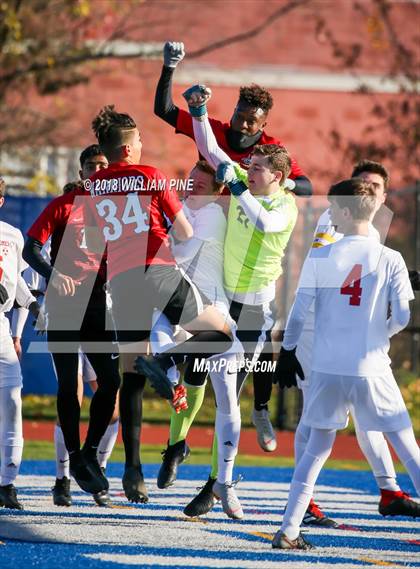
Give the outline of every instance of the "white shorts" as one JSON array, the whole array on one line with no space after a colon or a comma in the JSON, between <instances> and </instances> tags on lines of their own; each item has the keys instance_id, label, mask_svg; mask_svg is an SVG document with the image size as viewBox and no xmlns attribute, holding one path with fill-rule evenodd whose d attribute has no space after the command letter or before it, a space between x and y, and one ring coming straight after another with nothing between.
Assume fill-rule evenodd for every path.
<instances>
[{"instance_id":1,"label":"white shorts","mask_svg":"<svg viewBox=\"0 0 420 569\"><path fill-rule=\"evenodd\" d=\"M8 319L4 315L3 313L0 313L0 387L22 387L22 377L20 363L15 351L12 338L10 334L10 327Z\"/></svg>"},{"instance_id":2,"label":"white shorts","mask_svg":"<svg viewBox=\"0 0 420 569\"><path fill-rule=\"evenodd\" d=\"M348 422L348 413L351 413L361 430L370 431L391 432L406 428L411 427L411 421L401 394L391 370L380 377L347 376L328 374L321 372L312 372L309 388L306 392L306 401L302 420L305 425L321 429L342 429L346 427Z\"/></svg>"},{"instance_id":3,"label":"white shorts","mask_svg":"<svg viewBox=\"0 0 420 569\"><path fill-rule=\"evenodd\" d=\"M79 349L78 356L78 374L82 376L83 382L88 383L97 380L96 374L86 355ZM53 370L57 378L57 374L53 358L51 358L52 362Z\"/></svg>"},{"instance_id":4,"label":"white shorts","mask_svg":"<svg viewBox=\"0 0 420 569\"><path fill-rule=\"evenodd\" d=\"M81 351L79 349L79 364L78 371L82 376L83 382L88 383L97 380L96 374L86 355Z\"/></svg>"}]
</instances>

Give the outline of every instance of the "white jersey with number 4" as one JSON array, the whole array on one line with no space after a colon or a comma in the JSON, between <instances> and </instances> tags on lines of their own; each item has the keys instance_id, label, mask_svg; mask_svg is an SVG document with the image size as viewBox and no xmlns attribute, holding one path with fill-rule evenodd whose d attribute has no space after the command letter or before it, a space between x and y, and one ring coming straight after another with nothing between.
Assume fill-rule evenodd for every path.
<instances>
[{"instance_id":1,"label":"white jersey with number 4","mask_svg":"<svg viewBox=\"0 0 420 569\"><path fill-rule=\"evenodd\" d=\"M344 237L334 244L312 249L304 264L299 283L299 292L309 294L315 297L315 331L312 370L333 374L360 376L369 376L380 375L388 370L390 361L388 356L389 344L387 325L387 318L389 302L396 299L407 300L414 298L406 266L402 257L399 253L382 245L375 238L354 235Z\"/></svg>"}]
</instances>

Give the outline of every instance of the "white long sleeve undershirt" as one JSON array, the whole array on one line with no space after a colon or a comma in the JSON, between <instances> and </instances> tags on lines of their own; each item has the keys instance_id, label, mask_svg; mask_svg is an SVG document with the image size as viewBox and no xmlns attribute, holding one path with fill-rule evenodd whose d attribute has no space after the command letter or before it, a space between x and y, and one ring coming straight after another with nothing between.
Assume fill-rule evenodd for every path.
<instances>
[{"instance_id":1,"label":"white long sleeve undershirt","mask_svg":"<svg viewBox=\"0 0 420 569\"><path fill-rule=\"evenodd\" d=\"M219 146L216 139L208 119L207 114L202 121L195 118L192 120L196 145L199 152L212 167L216 170L220 163L228 162L229 163L234 164L234 162Z\"/></svg>"},{"instance_id":2,"label":"white long sleeve undershirt","mask_svg":"<svg viewBox=\"0 0 420 569\"><path fill-rule=\"evenodd\" d=\"M397 299L391 301L391 316L387 321L388 335L390 338L399 332L406 327L410 319L409 300L404 300Z\"/></svg>"},{"instance_id":3,"label":"white long sleeve undershirt","mask_svg":"<svg viewBox=\"0 0 420 569\"><path fill-rule=\"evenodd\" d=\"M282 346L284 349L289 350L294 349L297 345L303 329L308 312L314 300L314 296L312 294L308 294L301 292L297 292L296 297L287 321Z\"/></svg>"},{"instance_id":4,"label":"white long sleeve undershirt","mask_svg":"<svg viewBox=\"0 0 420 569\"><path fill-rule=\"evenodd\" d=\"M253 195L247 190L237 197L246 215L254 226L259 230L265 233L275 233L283 231L287 226L290 221L287 210L284 213L278 210L267 211ZM215 170L220 163L228 162L234 165L234 162L219 146L216 139L208 119L207 114L202 121L197 119L193 118L194 135L197 147L199 152Z\"/></svg>"}]
</instances>

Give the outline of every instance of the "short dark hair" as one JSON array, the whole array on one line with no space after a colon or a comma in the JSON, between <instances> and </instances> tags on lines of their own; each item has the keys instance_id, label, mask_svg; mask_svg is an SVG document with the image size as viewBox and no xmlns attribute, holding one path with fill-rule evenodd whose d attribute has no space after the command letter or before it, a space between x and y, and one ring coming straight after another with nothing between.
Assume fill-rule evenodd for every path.
<instances>
[{"instance_id":1,"label":"short dark hair","mask_svg":"<svg viewBox=\"0 0 420 569\"><path fill-rule=\"evenodd\" d=\"M269 112L273 105L273 99L270 93L265 89L256 84L252 84L249 86L244 86L240 87L239 94L239 102L243 102L252 107L261 108L265 113Z\"/></svg>"},{"instance_id":2,"label":"short dark hair","mask_svg":"<svg viewBox=\"0 0 420 569\"><path fill-rule=\"evenodd\" d=\"M0 177L0 197L4 197L6 192L6 184L3 178Z\"/></svg>"},{"instance_id":3,"label":"short dark hair","mask_svg":"<svg viewBox=\"0 0 420 569\"><path fill-rule=\"evenodd\" d=\"M365 159L357 163L354 167L351 177L357 177L364 172L373 173L380 175L384 181L384 187L387 188L389 183L390 177L388 170L380 163L371 160Z\"/></svg>"},{"instance_id":4,"label":"short dark hair","mask_svg":"<svg viewBox=\"0 0 420 569\"><path fill-rule=\"evenodd\" d=\"M283 146L275 144L267 144L263 145L256 145L252 151L252 155L260 155L268 157L268 161L270 165L273 169L281 171L283 175L283 181L289 176L291 169L291 158L286 148Z\"/></svg>"},{"instance_id":5,"label":"short dark hair","mask_svg":"<svg viewBox=\"0 0 420 569\"><path fill-rule=\"evenodd\" d=\"M351 212L353 219L363 221L369 220L377 205L375 189L372 184L356 177L341 181L331 186L328 195L329 202L334 201L339 205L340 209L347 207Z\"/></svg>"},{"instance_id":6,"label":"short dark hair","mask_svg":"<svg viewBox=\"0 0 420 569\"><path fill-rule=\"evenodd\" d=\"M74 182L70 182L64 185L62 191L63 195L71 192L77 189L83 189L83 182L81 181L76 181ZM98 155L96 154L92 154L92 156Z\"/></svg>"},{"instance_id":7,"label":"short dark hair","mask_svg":"<svg viewBox=\"0 0 420 569\"><path fill-rule=\"evenodd\" d=\"M92 120L92 128L99 143L101 149L105 156L113 155L116 149L125 144L127 133L138 127L133 118L129 115L125 113L120 113L116 111L114 105L108 105L103 107L96 117Z\"/></svg>"},{"instance_id":8,"label":"short dark hair","mask_svg":"<svg viewBox=\"0 0 420 569\"><path fill-rule=\"evenodd\" d=\"M198 160L195 165L194 167L201 171L211 175L213 178L213 190L219 192L223 188L224 184L216 181L216 174L214 169L207 161L203 160Z\"/></svg>"},{"instance_id":9,"label":"short dark hair","mask_svg":"<svg viewBox=\"0 0 420 569\"><path fill-rule=\"evenodd\" d=\"M85 148L81 153L79 159L81 168L83 168L84 163L90 158L95 157L93 156L103 155L103 152L100 147L99 144L92 144Z\"/></svg>"}]
</instances>

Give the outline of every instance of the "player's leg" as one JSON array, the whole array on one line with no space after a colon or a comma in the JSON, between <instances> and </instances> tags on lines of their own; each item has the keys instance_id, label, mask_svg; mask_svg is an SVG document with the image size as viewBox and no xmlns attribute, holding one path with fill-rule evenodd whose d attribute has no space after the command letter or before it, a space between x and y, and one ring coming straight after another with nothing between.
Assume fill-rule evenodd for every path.
<instances>
[{"instance_id":1,"label":"player's leg","mask_svg":"<svg viewBox=\"0 0 420 569\"><path fill-rule=\"evenodd\" d=\"M380 376L374 377L359 377L353 378L354 387L351 393L351 411L356 423L360 429L366 432L375 431L382 431L391 443L400 459L406 467L409 474L418 493L420 493L420 452L414 435L410 418L400 391L391 371L390 370ZM420 515L420 505L412 500L403 491L383 490L381 494L381 501L378 509L382 515L406 515L415 517Z\"/></svg>"},{"instance_id":2,"label":"player's leg","mask_svg":"<svg viewBox=\"0 0 420 569\"><path fill-rule=\"evenodd\" d=\"M411 426L400 430L384 433L392 445L399 458L404 465L412 481L418 496L420 496L420 450L417 444L413 429ZM387 503L382 499L379 510L382 515L407 515L413 517L420 517L420 504L409 498L408 493L400 492L389 497L389 502Z\"/></svg>"},{"instance_id":3,"label":"player's leg","mask_svg":"<svg viewBox=\"0 0 420 569\"><path fill-rule=\"evenodd\" d=\"M270 420L268 405L271 397L272 389L272 370L271 366L273 361L272 346L269 332L267 332L267 338L262 351L259 357L253 372L254 398L254 408L252 414L252 421L256 429L258 442L261 448L266 452L273 452L277 447L276 434L274 429Z\"/></svg>"},{"instance_id":4,"label":"player's leg","mask_svg":"<svg viewBox=\"0 0 420 569\"><path fill-rule=\"evenodd\" d=\"M0 506L15 509L23 509L22 505L17 499L14 483L19 471L22 457L23 445L22 422L21 391L21 385L16 386L8 386L0 387L0 459L1 463L0 470ZM3 370L2 362L4 353L0 354L0 374Z\"/></svg>"},{"instance_id":5,"label":"player's leg","mask_svg":"<svg viewBox=\"0 0 420 569\"><path fill-rule=\"evenodd\" d=\"M162 382L167 378L166 371L173 366L195 358L206 359L214 355L226 352L232 344L232 334L224 316L213 306L208 304L204 305L203 300L197 288L186 275L182 274L176 267L158 266L152 266L148 269L145 283L148 289L151 304L159 307L172 324L179 324L193 336L189 339L152 358L146 359L140 357L137 361L137 369L146 373L151 381Z\"/></svg>"},{"instance_id":6,"label":"player's leg","mask_svg":"<svg viewBox=\"0 0 420 569\"><path fill-rule=\"evenodd\" d=\"M111 455L118 435L119 425L119 397L117 392L116 402L113 415L107 428L99 443L97 451L97 457L99 466L105 475L106 467L108 459ZM97 390L96 374L85 354L82 354L83 384L88 385L94 394ZM93 495L95 502L101 507L110 507L112 503L109 493L106 489L101 492Z\"/></svg>"},{"instance_id":7,"label":"player's leg","mask_svg":"<svg viewBox=\"0 0 420 569\"><path fill-rule=\"evenodd\" d=\"M134 363L139 352L136 343L124 344L124 350L129 350L122 354L123 366L123 376L120 391L120 415L121 429L125 455L125 465L122 483L126 497L130 502L143 503L148 502L148 495L142 470L140 452L140 438L141 432L144 388L146 383L146 377L134 371Z\"/></svg>"},{"instance_id":8,"label":"player's leg","mask_svg":"<svg viewBox=\"0 0 420 569\"><path fill-rule=\"evenodd\" d=\"M311 546L304 540L300 534L300 526L313 494L314 487L319 474L322 468L331 452L334 442L336 433L336 429L324 429L312 428L310 438L304 454L296 468L293 477L290 488L287 507L283 517L283 521L280 529L276 534L273 541L273 548L290 549L307 549Z\"/></svg>"},{"instance_id":9,"label":"player's leg","mask_svg":"<svg viewBox=\"0 0 420 569\"><path fill-rule=\"evenodd\" d=\"M64 506L69 507L72 503L72 499L70 489L70 473L69 454L66 447L63 434L58 417L54 432L54 440L56 463L56 478L54 486L52 487L53 503L57 506ZM78 380L77 395L80 406L81 405L83 396L83 381L81 373L78 373ZM78 354L79 364L78 370L81 371L81 353ZM57 375L53 359L53 367L57 378Z\"/></svg>"},{"instance_id":10,"label":"player's leg","mask_svg":"<svg viewBox=\"0 0 420 569\"><path fill-rule=\"evenodd\" d=\"M194 371L194 365L196 360L191 360L188 364L185 372L183 382L188 391L186 396L188 408L177 413L173 408L171 412L169 438L168 445L163 455L163 460L158 475L157 482L158 488L165 488L170 486L176 481L178 466L187 458L190 453L186 440L190 428L196 416L202 405L204 398L207 372L200 372Z\"/></svg>"},{"instance_id":11,"label":"player's leg","mask_svg":"<svg viewBox=\"0 0 420 569\"><path fill-rule=\"evenodd\" d=\"M241 425L241 417L236 388L237 355L233 346L232 353L224 355L220 366L210 372L212 383L216 398L216 428L218 469L217 479L213 485L212 491L216 498L221 499L224 512L233 519L243 519L243 510L234 490L233 473L233 468L238 449ZM217 362L221 358L216 357L212 360Z\"/></svg>"},{"instance_id":12,"label":"player's leg","mask_svg":"<svg viewBox=\"0 0 420 569\"><path fill-rule=\"evenodd\" d=\"M311 428L303 422L302 417L305 412L305 403L307 399L311 373L314 332L313 328L307 326L302 333L297 347L296 354L304 372L304 381L297 377L298 388L301 390L303 402L302 415L297 426L294 439L295 461L295 465L298 465L306 449L310 436ZM337 527L338 523L325 514L320 506L315 501L312 497L303 519L303 524L324 527Z\"/></svg>"}]
</instances>

